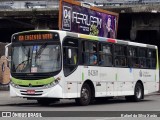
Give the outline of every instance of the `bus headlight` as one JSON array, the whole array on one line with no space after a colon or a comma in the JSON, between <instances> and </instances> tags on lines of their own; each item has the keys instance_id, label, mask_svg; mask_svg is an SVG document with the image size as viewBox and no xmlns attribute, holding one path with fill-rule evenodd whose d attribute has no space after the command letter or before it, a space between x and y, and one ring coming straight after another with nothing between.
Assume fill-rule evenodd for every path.
<instances>
[{"instance_id":1,"label":"bus headlight","mask_svg":"<svg viewBox=\"0 0 160 120\"><path fill-rule=\"evenodd\" d=\"M13 87L18 88L18 85L15 84L11 81L10 83Z\"/></svg>"},{"instance_id":2,"label":"bus headlight","mask_svg":"<svg viewBox=\"0 0 160 120\"><path fill-rule=\"evenodd\" d=\"M60 78L59 77L55 79L52 83L51 83L43 86L46 88L48 88L53 87L59 83Z\"/></svg>"},{"instance_id":3,"label":"bus headlight","mask_svg":"<svg viewBox=\"0 0 160 120\"><path fill-rule=\"evenodd\" d=\"M51 83L43 86L46 88L49 88L55 86L57 84L54 82Z\"/></svg>"}]
</instances>

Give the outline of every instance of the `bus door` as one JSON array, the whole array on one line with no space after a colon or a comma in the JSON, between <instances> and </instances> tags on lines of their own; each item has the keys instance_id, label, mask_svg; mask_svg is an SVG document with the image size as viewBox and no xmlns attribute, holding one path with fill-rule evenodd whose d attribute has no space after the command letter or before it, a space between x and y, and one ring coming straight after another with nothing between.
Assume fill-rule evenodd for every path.
<instances>
[{"instance_id":1,"label":"bus door","mask_svg":"<svg viewBox=\"0 0 160 120\"><path fill-rule=\"evenodd\" d=\"M77 97L78 95L78 82L80 79L80 73L78 65L78 58L79 60L78 51L78 40L73 38L65 38L63 42L63 70L65 78L64 77L65 85L65 92L66 92L68 96L66 97Z\"/></svg>"}]
</instances>

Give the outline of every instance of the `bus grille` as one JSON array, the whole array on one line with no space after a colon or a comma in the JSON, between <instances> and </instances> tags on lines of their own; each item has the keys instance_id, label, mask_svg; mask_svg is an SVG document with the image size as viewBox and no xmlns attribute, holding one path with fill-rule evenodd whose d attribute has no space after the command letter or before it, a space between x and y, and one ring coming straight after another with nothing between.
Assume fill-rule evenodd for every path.
<instances>
[{"instance_id":1,"label":"bus grille","mask_svg":"<svg viewBox=\"0 0 160 120\"><path fill-rule=\"evenodd\" d=\"M37 86L32 86L33 88L38 87L44 87L44 85L35 85ZM23 85L19 85L19 87L28 87L30 86Z\"/></svg>"},{"instance_id":2,"label":"bus grille","mask_svg":"<svg viewBox=\"0 0 160 120\"><path fill-rule=\"evenodd\" d=\"M21 95L36 96L38 96L43 94L43 91L35 91L35 93L33 94L29 94L28 95L27 90L20 90Z\"/></svg>"},{"instance_id":3,"label":"bus grille","mask_svg":"<svg viewBox=\"0 0 160 120\"><path fill-rule=\"evenodd\" d=\"M15 76L15 78L25 80L36 80L48 78L45 76Z\"/></svg>"}]
</instances>

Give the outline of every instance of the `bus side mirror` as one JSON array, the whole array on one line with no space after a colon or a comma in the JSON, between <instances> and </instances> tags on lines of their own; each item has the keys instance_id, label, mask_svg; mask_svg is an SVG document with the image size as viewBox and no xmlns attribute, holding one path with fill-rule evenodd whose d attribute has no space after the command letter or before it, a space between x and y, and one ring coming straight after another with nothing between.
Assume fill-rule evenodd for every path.
<instances>
[{"instance_id":1,"label":"bus side mirror","mask_svg":"<svg viewBox=\"0 0 160 120\"><path fill-rule=\"evenodd\" d=\"M72 54L71 49L68 49L68 58L71 58Z\"/></svg>"},{"instance_id":2,"label":"bus side mirror","mask_svg":"<svg viewBox=\"0 0 160 120\"><path fill-rule=\"evenodd\" d=\"M8 50L11 45L11 43L10 43L6 45L5 48L5 57L8 58L9 54L8 55L9 50Z\"/></svg>"}]
</instances>

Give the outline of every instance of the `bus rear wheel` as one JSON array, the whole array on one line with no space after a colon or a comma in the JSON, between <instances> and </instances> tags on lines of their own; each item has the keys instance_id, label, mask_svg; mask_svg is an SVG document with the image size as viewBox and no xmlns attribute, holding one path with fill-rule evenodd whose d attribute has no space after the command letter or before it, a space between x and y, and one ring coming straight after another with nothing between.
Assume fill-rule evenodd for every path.
<instances>
[{"instance_id":1,"label":"bus rear wheel","mask_svg":"<svg viewBox=\"0 0 160 120\"><path fill-rule=\"evenodd\" d=\"M84 84L81 89L81 93L80 98L75 99L77 104L83 106L85 106L89 104L91 100L91 90L88 84Z\"/></svg>"},{"instance_id":2,"label":"bus rear wheel","mask_svg":"<svg viewBox=\"0 0 160 120\"><path fill-rule=\"evenodd\" d=\"M143 99L144 92L142 84L138 82L137 84L136 82L135 90L134 91L134 95L132 96L127 96L125 97L127 101L139 102L140 101Z\"/></svg>"},{"instance_id":3,"label":"bus rear wheel","mask_svg":"<svg viewBox=\"0 0 160 120\"><path fill-rule=\"evenodd\" d=\"M142 84L138 82L135 87L135 89L133 99L135 102L138 102L142 100L143 96L144 93Z\"/></svg>"}]
</instances>

